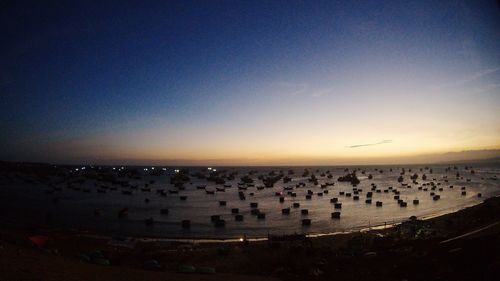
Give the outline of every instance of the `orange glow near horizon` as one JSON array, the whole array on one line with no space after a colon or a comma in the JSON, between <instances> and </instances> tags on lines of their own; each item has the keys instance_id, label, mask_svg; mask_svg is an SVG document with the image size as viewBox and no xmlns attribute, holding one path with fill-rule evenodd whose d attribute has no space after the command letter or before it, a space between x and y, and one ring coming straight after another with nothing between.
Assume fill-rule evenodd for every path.
<instances>
[{"instance_id":1,"label":"orange glow near horizon","mask_svg":"<svg viewBox=\"0 0 500 281\"><path fill-rule=\"evenodd\" d=\"M393 137L390 142L380 143L388 133L383 130L362 131L339 134L327 130L317 131L314 127L297 134L293 129L283 131L271 129L263 133L260 128L250 132L247 128L226 133L208 133L218 128L208 128L192 130L183 129L172 135L161 132L174 130L172 128L152 129L103 135L58 144L53 150L72 151L74 159L83 158L89 161L155 163L207 164L250 165L282 165L354 163L381 163L392 162L399 163L421 161L443 153L473 150L496 150L500 147L496 133L477 132L481 137L456 140L453 133L448 133L449 137L434 134L430 129L426 135L403 126L397 135L391 127Z\"/></svg>"},{"instance_id":2,"label":"orange glow near horizon","mask_svg":"<svg viewBox=\"0 0 500 281\"><path fill-rule=\"evenodd\" d=\"M29 12L39 17L13 16L4 52L7 68L13 68L0 76L0 85L6 98L0 105L0 125L4 133L0 138L0 160L69 163L156 163L256 165L276 164L399 163L438 161L459 156L441 155L450 152L462 153L468 159L496 156L500 146L500 64L498 16L494 3L470 3L461 5L439 1L420 3L338 3L334 1L308 1L282 4L264 1L261 5L244 1L231 1L215 4L189 5L179 10L176 4L166 0L162 8L124 6L106 13L88 12L93 17L83 17L80 9L99 9L91 5L75 9L34 9ZM136 16L110 21L109 15L124 15L128 13ZM48 17L43 14L57 13L58 17ZM10 11L16 14L24 9Z\"/></svg>"},{"instance_id":3,"label":"orange glow near horizon","mask_svg":"<svg viewBox=\"0 0 500 281\"><path fill-rule=\"evenodd\" d=\"M160 115L116 124L99 132L65 138L58 136L45 141L48 154L63 155L70 159L86 159L90 161L123 161L160 163L179 162L183 163L242 164L297 164L367 162L412 162L414 157L423 161L428 158L419 156L473 150L500 149L500 103L495 103L497 96L489 94L480 99L467 87L440 87L418 83L418 79L402 82L401 75L393 72L387 72L383 79L377 75L354 82L345 81L342 88L335 88L336 93L317 96L311 94L321 90L316 87L287 84L284 92L282 84L272 83L256 92L257 97L242 95L217 101L215 108L204 108L205 104L199 104L206 112L200 116L194 115L183 121L173 121Z\"/></svg>"}]
</instances>

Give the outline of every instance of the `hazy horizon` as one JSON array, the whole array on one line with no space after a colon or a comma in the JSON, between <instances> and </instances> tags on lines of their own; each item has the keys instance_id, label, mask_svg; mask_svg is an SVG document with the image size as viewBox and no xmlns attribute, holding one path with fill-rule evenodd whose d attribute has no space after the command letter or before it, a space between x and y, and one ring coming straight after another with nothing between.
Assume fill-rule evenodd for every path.
<instances>
[{"instance_id":1,"label":"hazy horizon","mask_svg":"<svg viewBox=\"0 0 500 281\"><path fill-rule=\"evenodd\" d=\"M33 163L63 165L87 165L132 166L211 166L215 167L270 166L343 166L384 165L404 165L433 164L473 163L488 161L500 162L500 150L469 150L471 151L450 152L439 154L426 154L392 158L388 157L381 157L368 159L364 158L355 159L351 158L338 159L333 158L315 159L273 159L272 161L259 159L205 159L197 160L175 159L159 159L155 160L133 159L84 159L66 160L46 162L42 161L19 160L11 162Z\"/></svg>"},{"instance_id":2,"label":"hazy horizon","mask_svg":"<svg viewBox=\"0 0 500 281\"><path fill-rule=\"evenodd\" d=\"M297 1L162 1L146 5L121 2L93 3L8 3L0 12L3 23L0 76L0 131L0 160L70 163L96 162L137 163L192 163L234 165L274 165L411 163L452 159L444 153L467 151L490 151L482 154L497 157L500 144L500 16L498 4L494 0L464 1L375 2ZM470 159L474 155L466 153L461 156Z\"/></svg>"}]
</instances>

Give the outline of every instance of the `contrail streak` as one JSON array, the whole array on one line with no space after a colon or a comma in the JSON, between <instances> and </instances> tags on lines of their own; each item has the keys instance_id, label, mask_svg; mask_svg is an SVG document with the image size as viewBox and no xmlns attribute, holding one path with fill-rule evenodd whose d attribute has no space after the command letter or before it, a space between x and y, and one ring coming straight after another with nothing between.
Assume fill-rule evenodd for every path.
<instances>
[{"instance_id":1,"label":"contrail streak","mask_svg":"<svg viewBox=\"0 0 500 281\"><path fill-rule=\"evenodd\" d=\"M382 141L375 143L363 144L359 144L355 145L347 146L347 148L356 148L360 147L371 146L383 144L390 143L393 141L391 140L382 140Z\"/></svg>"}]
</instances>

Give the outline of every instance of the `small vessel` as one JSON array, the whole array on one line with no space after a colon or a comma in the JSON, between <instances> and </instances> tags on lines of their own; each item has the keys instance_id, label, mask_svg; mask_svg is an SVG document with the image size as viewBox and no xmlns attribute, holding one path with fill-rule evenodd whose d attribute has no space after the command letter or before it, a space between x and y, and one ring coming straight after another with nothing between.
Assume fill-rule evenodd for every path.
<instances>
[{"instance_id":1,"label":"small vessel","mask_svg":"<svg viewBox=\"0 0 500 281\"><path fill-rule=\"evenodd\" d=\"M189 220L182 220L181 223L182 228L186 229L190 228L191 224L191 221Z\"/></svg>"}]
</instances>

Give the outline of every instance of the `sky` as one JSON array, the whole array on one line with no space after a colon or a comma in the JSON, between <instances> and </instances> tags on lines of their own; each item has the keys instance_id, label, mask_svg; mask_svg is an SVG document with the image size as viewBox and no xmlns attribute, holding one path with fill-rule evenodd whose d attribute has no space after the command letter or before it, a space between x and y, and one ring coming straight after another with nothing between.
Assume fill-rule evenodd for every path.
<instances>
[{"instance_id":1,"label":"sky","mask_svg":"<svg viewBox=\"0 0 500 281\"><path fill-rule=\"evenodd\" d=\"M414 156L466 151L497 151L500 146L500 8L495 0L449 1L420 1L21 1L3 1L0 5L0 132L0 160L63 163L115 163L252 164L302 164L369 163L383 159L394 161Z\"/></svg>"}]
</instances>

